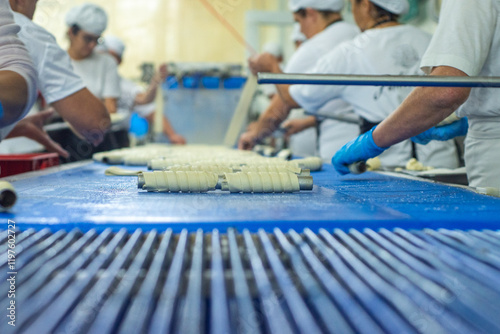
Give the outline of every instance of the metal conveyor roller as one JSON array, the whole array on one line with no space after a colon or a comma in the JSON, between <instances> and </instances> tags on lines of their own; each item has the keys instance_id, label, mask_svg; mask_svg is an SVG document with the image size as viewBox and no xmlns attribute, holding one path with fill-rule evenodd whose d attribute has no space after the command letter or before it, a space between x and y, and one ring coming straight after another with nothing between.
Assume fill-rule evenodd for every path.
<instances>
[{"instance_id":1,"label":"metal conveyor roller","mask_svg":"<svg viewBox=\"0 0 500 334\"><path fill-rule=\"evenodd\" d=\"M260 333L499 333L500 326L500 233L492 231L429 230L417 231L396 230L334 231L283 231L276 229L273 234L231 230L223 234L216 230L211 233L198 232L193 234L136 230L132 235L123 230L115 233L108 229L98 234L95 230L83 233L78 230L57 232L26 230L16 234L17 332L24 333ZM7 231L0 231L0 291L8 291L7 272ZM13 329L3 320L0 325L0 333L10 333ZM7 294L2 292L0 305L8 305Z\"/></svg>"}]
</instances>

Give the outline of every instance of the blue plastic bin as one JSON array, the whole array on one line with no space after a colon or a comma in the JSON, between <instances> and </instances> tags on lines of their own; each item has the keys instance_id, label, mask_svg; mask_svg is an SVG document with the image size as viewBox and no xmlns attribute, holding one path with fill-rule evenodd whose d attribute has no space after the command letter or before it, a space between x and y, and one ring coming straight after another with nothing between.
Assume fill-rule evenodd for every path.
<instances>
[{"instance_id":1,"label":"blue plastic bin","mask_svg":"<svg viewBox=\"0 0 500 334\"><path fill-rule=\"evenodd\" d=\"M164 82L163 83L163 89L166 90L170 90L177 89L179 88L179 84L176 77L174 76L168 76Z\"/></svg>"},{"instance_id":2,"label":"blue plastic bin","mask_svg":"<svg viewBox=\"0 0 500 334\"><path fill-rule=\"evenodd\" d=\"M182 78L183 83L183 87L189 89L194 89L199 88L200 84L200 77L194 76L186 76Z\"/></svg>"},{"instance_id":3,"label":"blue plastic bin","mask_svg":"<svg viewBox=\"0 0 500 334\"><path fill-rule=\"evenodd\" d=\"M206 76L202 78L202 84L204 88L209 89L218 89L220 85L220 78L218 77L210 76Z\"/></svg>"},{"instance_id":4,"label":"blue plastic bin","mask_svg":"<svg viewBox=\"0 0 500 334\"><path fill-rule=\"evenodd\" d=\"M246 77L232 77L225 79L223 85L225 89L241 89L244 85L247 79Z\"/></svg>"}]
</instances>

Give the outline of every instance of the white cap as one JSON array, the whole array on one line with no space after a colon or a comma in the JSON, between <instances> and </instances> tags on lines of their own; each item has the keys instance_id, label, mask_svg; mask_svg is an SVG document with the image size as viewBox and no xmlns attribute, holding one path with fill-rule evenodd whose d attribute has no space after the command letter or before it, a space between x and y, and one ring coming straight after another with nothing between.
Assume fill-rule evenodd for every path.
<instances>
[{"instance_id":1,"label":"white cap","mask_svg":"<svg viewBox=\"0 0 500 334\"><path fill-rule=\"evenodd\" d=\"M311 8L317 10L321 10L338 12L342 10L344 6L345 0L289 0L289 9L293 12L295 12L302 8Z\"/></svg>"},{"instance_id":2,"label":"white cap","mask_svg":"<svg viewBox=\"0 0 500 334\"><path fill-rule=\"evenodd\" d=\"M125 50L125 45L123 41L119 38L115 36L110 35L106 35L103 40L104 42L104 46L107 51L111 51L117 55L118 55L121 59Z\"/></svg>"},{"instance_id":3,"label":"white cap","mask_svg":"<svg viewBox=\"0 0 500 334\"><path fill-rule=\"evenodd\" d=\"M107 26L108 17L106 13L101 7L94 4L86 3L73 7L66 15L66 24L69 26L77 25L83 30L94 35L99 36L103 33Z\"/></svg>"},{"instance_id":4,"label":"white cap","mask_svg":"<svg viewBox=\"0 0 500 334\"><path fill-rule=\"evenodd\" d=\"M301 32L301 28L299 23L295 23L290 37L293 42L303 42L308 38Z\"/></svg>"},{"instance_id":5,"label":"white cap","mask_svg":"<svg viewBox=\"0 0 500 334\"><path fill-rule=\"evenodd\" d=\"M409 9L409 4L408 0L370 0L371 2L388 11L392 13L397 15L401 15L407 13Z\"/></svg>"},{"instance_id":6,"label":"white cap","mask_svg":"<svg viewBox=\"0 0 500 334\"><path fill-rule=\"evenodd\" d=\"M277 58L278 58L283 56L283 52L282 48L280 44L276 42L267 42L263 47L263 52L266 52L271 54Z\"/></svg>"}]
</instances>

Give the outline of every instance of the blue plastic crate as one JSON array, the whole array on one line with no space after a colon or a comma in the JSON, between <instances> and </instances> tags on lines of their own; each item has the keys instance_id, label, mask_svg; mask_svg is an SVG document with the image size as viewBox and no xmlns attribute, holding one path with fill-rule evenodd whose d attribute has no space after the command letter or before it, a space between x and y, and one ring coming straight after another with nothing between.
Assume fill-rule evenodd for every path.
<instances>
[{"instance_id":1,"label":"blue plastic crate","mask_svg":"<svg viewBox=\"0 0 500 334\"><path fill-rule=\"evenodd\" d=\"M245 77L231 77L226 79L225 78L223 85L225 89L241 89L244 85L246 82L247 78Z\"/></svg>"},{"instance_id":2,"label":"blue plastic crate","mask_svg":"<svg viewBox=\"0 0 500 334\"><path fill-rule=\"evenodd\" d=\"M218 89L220 86L220 78L218 77L210 76L206 76L202 78L202 84L204 88L209 89Z\"/></svg>"},{"instance_id":3,"label":"blue plastic crate","mask_svg":"<svg viewBox=\"0 0 500 334\"><path fill-rule=\"evenodd\" d=\"M163 83L163 89L166 90L172 90L177 89L179 88L179 84L177 78L174 76L168 76L164 82Z\"/></svg>"},{"instance_id":4,"label":"blue plastic crate","mask_svg":"<svg viewBox=\"0 0 500 334\"><path fill-rule=\"evenodd\" d=\"M183 86L184 88L191 89L196 89L200 87L200 77L194 76L184 76L182 80Z\"/></svg>"}]
</instances>

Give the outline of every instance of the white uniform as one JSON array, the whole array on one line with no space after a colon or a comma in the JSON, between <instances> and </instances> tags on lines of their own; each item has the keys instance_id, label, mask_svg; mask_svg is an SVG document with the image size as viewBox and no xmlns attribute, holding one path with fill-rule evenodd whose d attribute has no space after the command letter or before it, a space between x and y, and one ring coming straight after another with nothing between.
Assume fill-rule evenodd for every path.
<instances>
[{"instance_id":1,"label":"white uniform","mask_svg":"<svg viewBox=\"0 0 500 334\"><path fill-rule=\"evenodd\" d=\"M430 35L414 27L401 25L379 29L371 29L364 32L351 41L344 43L321 59L311 73L373 74L406 75L412 75L419 74L419 62L430 41ZM329 101L339 97L351 104L358 115L373 123L378 123L382 121L399 106L412 89L404 87L346 86L330 86L296 85L291 87L290 92L293 98L300 104L309 110L316 111ZM458 162L455 146L452 142L431 144L440 148L446 156L438 156L438 159L430 159L435 155L429 152L430 148L423 148L422 157L418 155L421 147L417 147L417 156L424 164L439 167L457 168ZM406 141L388 149L380 156L383 166L389 167L404 166L411 157L412 150L410 141Z\"/></svg>"},{"instance_id":2,"label":"white uniform","mask_svg":"<svg viewBox=\"0 0 500 334\"><path fill-rule=\"evenodd\" d=\"M340 21L329 26L324 30L304 42L293 55L288 63L284 72L287 73L305 73L313 69L316 63L321 56L332 50L341 43L352 39L359 33L359 29L355 26L344 21ZM345 143L354 138L359 134L359 126L331 120L325 120L320 125L321 131L319 141L320 145L319 152L322 158L329 161L338 148L342 147ZM313 127L291 137L291 148L294 154L303 156L312 155L316 155L317 145L317 130ZM348 104L341 100L331 101L335 108L325 107L325 114L331 110L335 113L350 113L352 109ZM325 135L329 137L334 133L336 128L342 128L342 134L336 135L332 138L326 139ZM295 111L291 115L295 118L305 117L303 113Z\"/></svg>"},{"instance_id":3,"label":"white uniform","mask_svg":"<svg viewBox=\"0 0 500 334\"><path fill-rule=\"evenodd\" d=\"M15 23L19 25L21 29L18 35L22 42L25 44L37 70L37 84L38 88L48 104L61 100L79 91L85 87L80 77L73 72L70 58L66 51L59 47L54 36L40 26L36 24L22 14L13 11ZM0 153L22 153L36 151L44 148L39 143L28 139L24 137L20 137L7 140L0 146Z\"/></svg>"},{"instance_id":4,"label":"white uniform","mask_svg":"<svg viewBox=\"0 0 500 334\"><path fill-rule=\"evenodd\" d=\"M428 50L422 60L422 68L428 73L433 66L448 66L456 68L471 76L500 76L500 0L483 0L479 1L465 0L443 0L439 24ZM469 120L469 130L465 145L465 159L470 186L495 187L500 188L500 170L498 162L500 161L500 89L488 88L473 88L468 100L457 112L460 117L467 116Z\"/></svg>"},{"instance_id":5,"label":"white uniform","mask_svg":"<svg viewBox=\"0 0 500 334\"><path fill-rule=\"evenodd\" d=\"M110 55L93 52L90 56L82 60L71 60L76 74L78 74L83 80L89 90L99 99L112 98L120 98L120 78L118 74L117 65L116 61Z\"/></svg>"},{"instance_id":6,"label":"white uniform","mask_svg":"<svg viewBox=\"0 0 500 334\"><path fill-rule=\"evenodd\" d=\"M16 35L19 31L19 27L14 21L10 6L7 0L0 0L0 70L7 70L15 72L22 76L26 80L28 91L28 96L26 105L22 115L24 116L31 108L35 101L37 92L36 85L36 71L34 66L26 49L20 39ZM15 125L9 125L0 129L0 140L6 137Z\"/></svg>"},{"instance_id":7,"label":"white uniform","mask_svg":"<svg viewBox=\"0 0 500 334\"><path fill-rule=\"evenodd\" d=\"M85 88L84 84L80 77L74 73L70 58L66 51L60 48L57 43L55 37L46 30L33 22L25 16L19 13L14 12L14 21L21 26L21 30L18 35L21 40L25 44L34 63L37 69L38 75L37 80L38 84L38 88L48 104L61 100Z\"/></svg>"}]
</instances>

